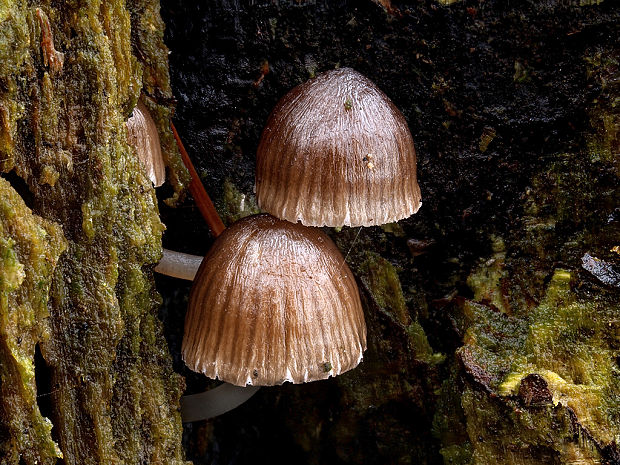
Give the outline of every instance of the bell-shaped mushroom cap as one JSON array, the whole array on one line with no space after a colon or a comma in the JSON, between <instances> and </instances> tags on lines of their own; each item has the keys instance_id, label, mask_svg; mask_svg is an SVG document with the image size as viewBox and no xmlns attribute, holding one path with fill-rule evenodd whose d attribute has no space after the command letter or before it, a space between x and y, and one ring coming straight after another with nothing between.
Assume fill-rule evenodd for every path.
<instances>
[{"instance_id":1,"label":"bell-shaped mushroom cap","mask_svg":"<svg viewBox=\"0 0 620 465\"><path fill-rule=\"evenodd\" d=\"M356 282L338 249L322 231L279 220L269 215L263 214L242 219L225 230L218 238L200 266L191 291L182 348L184 361L191 369L236 385L275 385L285 382L300 383L323 379L340 374L357 366L366 347L366 328Z\"/></svg>"},{"instance_id":2,"label":"bell-shaped mushroom cap","mask_svg":"<svg viewBox=\"0 0 620 465\"><path fill-rule=\"evenodd\" d=\"M416 158L412 137L402 114L385 94L370 80L350 68L341 68L324 73L293 89L280 100L270 116L261 138L257 153L256 189L259 206L273 215L286 220L313 226L363 226L378 225L396 221L414 214L421 206L421 197L416 175Z\"/></svg>"},{"instance_id":3,"label":"bell-shaped mushroom cap","mask_svg":"<svg viewBox=\"0 0 620 465\"><path fill-rule=\"evenodd\" d=\"M148 176L152 183L157 187L161 186L165 181L165 166L161 151L160 141L156 125L144 103L139 100L137 106L134 108L133 113L127 122L128 134L128 142L136 150L138 157Z\"/></svg>"}]
</instances>

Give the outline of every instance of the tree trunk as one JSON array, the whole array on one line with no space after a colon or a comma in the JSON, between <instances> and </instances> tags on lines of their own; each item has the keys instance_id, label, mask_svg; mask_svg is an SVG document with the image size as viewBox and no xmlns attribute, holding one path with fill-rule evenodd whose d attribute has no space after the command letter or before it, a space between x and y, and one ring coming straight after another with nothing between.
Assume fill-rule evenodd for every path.
<instances>
[{"instance_id":1,"label":"tree trunk","mask_svg":"<svg viewBox=\"0 0 620 465\"><path fill-rule=\"evenodd\" d=\"M182 378L174 373L157 312L159 302L149 266L160 259L162 230L155 193L127 142L126 121L139 97L153 109L170 166L179 166L169 128L171 94L158 2L48 2L36 7L25 1L0 2L0 166L4 174L0 182L0 316L0 393L0 464L55 464L91 464L184 463L178 402L183 386ZM175 175L171 178L178 191L184 181Z\"/></svg>"}]
</instances>

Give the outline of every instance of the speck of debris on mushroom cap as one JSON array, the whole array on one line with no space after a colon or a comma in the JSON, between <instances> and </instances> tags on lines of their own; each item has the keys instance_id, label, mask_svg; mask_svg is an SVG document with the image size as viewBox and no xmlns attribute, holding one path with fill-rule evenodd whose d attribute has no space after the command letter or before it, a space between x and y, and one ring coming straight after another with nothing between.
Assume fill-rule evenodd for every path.
<instances>
[{"instance_id":1,"label":"speck of debris on mushroom cap","mask_svg":"<svg viewBox=\"0 0 620 465\"><path fill-rule=\"evenodd\" d=\"M225 230L218 238L202 263L191 290L182 349L184 361L191 369L236 385L277 385L285 382L300 383L323 379L340 374L357 366L366 347L366 326L355 279L336 246L321 230L283 221L265 214L243 218Z\"/></svg>"},{"instance_id":2,"label":"speck of debris on mushroom cap","mask_svg":"<svg viewBox=\"0 0 620 465\"><path fill-rule=\"evenodd\" d=\"M282 98L273 111L263 132L257 153L256 189L259 206L278 218L313 226L365 226L385 224L405 218L417 212L421 204L421 196L416 175L416 158L413 140L403 115L383 92L370 80L350 68L341 68L324 73L296 87Z\"/></svg>"},{"instance_id":3,"label":"speck of debris on mushroom cap","mask_svg":"<svg viewBox=\"0 0 620 465\"><path fill-rule=\"evenodd\" d=\"M139 101L127 123L128 133L128 142L136 151L139 159L146 172L147 175L156 188L160 186L165 182L165 166L162 155L160 141L156 125L144 103Z\"/></svg>"}]
</instances>

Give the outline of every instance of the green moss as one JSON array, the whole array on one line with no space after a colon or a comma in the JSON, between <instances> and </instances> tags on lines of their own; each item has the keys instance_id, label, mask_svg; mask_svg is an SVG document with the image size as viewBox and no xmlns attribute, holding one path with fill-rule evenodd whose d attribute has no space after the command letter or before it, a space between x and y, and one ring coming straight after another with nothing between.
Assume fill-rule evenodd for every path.
<instances>
[{"instance_id":1,"label":"green moss","mask_svg":"<svg viewBox=\"0 0 620 465\"><path fill-rule=\"evenodd\" d=\"M515 318L498 312L487 305L466 301L462 308L470 324L459 353L466 377L474 384L464 393L461 401L465 414L469 440L451 441L444 432L442 440L446 447L473 445L473 463L495 463L501 457L500 463L568 463L577 458L585 463L596 463L602 457L595 444L609 444L617 442L620 429L620 372L616 362L620 346L609 329L615 328L620 306L612 293L601 290L594 294L578 292L574 273L565 269L556 269L541 301L525 318ZM529 407L526 400L519 398L522 379L531 374L542 375L553 401L543 407ZM449 411L438 415L437 422L457 421L458 416ZM576 422L579 431L590 431L579 441L574 440ZM441 402L448 402L445 392ZM493 400L496 395L503 396L501 400ZM534 453L525 451L528 446Z\"/></svg>"},{"instance_id":2,"label":"green moss","mask_svg":"<svg viewBox=\"0 0 620 465\"><path fill-rule=\"evenodd\" d=\"M376 253L366 252L365 259L359 267L360 277L372 294L377 305L394 319L396 323L402 326L408 337L416 358L421 361L430 364L441 363L445 358L443 354L433 352L423 328L418 321L412 320L407 307L396 269L391 263Z\"/></svg>"},{"instance_id":3,"label":"green moss","mask_svg":"<svg viewBox=\"0 0 620 465\"><path fill-rule=\"evenodd\" d=\"M378 305L390 313L397 321L406 326L412 323L411 317L407 308L397 272L393 265L376 253L370 252L366 252L366 258L360 266L359 269L362 274L362 279L371 291Z\"/></svg>"},{"instance_id":4,"label":"green moss","mask_svg":"<svg viewBox=\"0 0 620 465\"><path fill-rule=\"evenodd\" d=\"M382 225L381 224L381 228L384 232L392 234L397 237L405 237L405 233L402 227L399 223L395 222L396 223L390 223Z\"/></svg>"},{"instance_id":5,"label":"green moss","mask_svg":"<svg viewBox=\"0 0 620 465\"><path fill-rule=\"evenodd\" d=\"M471 449L468 443L463 445L452 445L441 449L440 452L443 458L445 464L454 465L466 465L471 463L471 458L472 456Z\"/></svg>"},{"instance_id":6,"label":"green moss","mask_svg":"<svg viewBox=\"0 0 620 465\"><path fill-rule=\"evenodd\" d=\"M556 270L547 290L545 298L530 316L531 323L523 349L515 359L499 390L504 395L516 394L521 378L530 373L540 373L547 382L555 403L569 407L575 412L579 421L602 443L610 443L619 439L620 423L620 371L615 360L620 351L609 344L610 328L614 328L620 309L618 302L602 293L580 299L571 289L571 273L566 270Z\"/></svg>"},{"instance_id":7,"label":"green moss","mask_svg":"<svg viewBox=\"0 0 620 465\"><path fill-rule=\"evenodd\" d=\"M521 221L524 227L509 239L508 252L510 259L499 268L510 269L510 274L500 270L503 274L496 289L507 303L501 308L524 316L543 299L547 283L551 276L554 264L559 263L581 264L581 258L586 252L608 254L618 233L617 224L606 220L613 210L619 193L617 179L612 166L606 166L601 163L592 163L581 153L562 153L549 158L544 170L534 176L529 187L524 192L524 214Z\"/></svg>"},{"instance_id":8,"label":"green moss","mask_svg":"<svg viewBox=\"0 0 620 465\"><path fill-rule=\"evenodd\" d=\"M18 261L14 249L15 241L11 238L4 238L0 238L0 290L3 294L14 291L15 289L19 287L25 276L24 269L24 265Z\"/></svg>"},{"instance_id":9,"label":"green moss","mask_svg":"<svg viewBox=\"0 0 620 465\"><path fill-rule=\"evenodd\" d=\"M414 321L406 328L414 349L417 359L431 365L442 363L445 359L445 354L434 352L428 340L426 333L418 321Z\"/></svg>"},{"instance_id":10,"label":"green moss","mask_svg":"<svg viewBox=\"0 0 620 465\"><path fill-rule=\"evenodd\" d=\"M14 229L0 231L2 300L22 298L21 304L2 308L4 328L17 328L5 340L0 333L0 355L3 377L0 389L14 389L0 399L0 454L3 464L18 464L53 463L60 453L50 437L51 423L38 415L33 363L34 345L38 342L52 378L41 381L56 388L46 395L65 464L95 463L184 463L178 402L184 384L174 372L156 312L160 301L153 287L150 266L160 258L163 226L159 220L156 195L127 141L126 118L142 93L162 97L154 105L161 135L170 152L170 91L158 2L133 2L131 15L123 1L83 2L60 8L42 6L50 24L56 50L66 53L62 70L52 70L43 61L41 50L41 28L32 9L24 2L0 3L3 28L0 37L0 54L15 50L19 52L0 65L0 157L3 171L12 170L26 182L35 214L27 214L22 201L3 179L1 187L12 195L9 206L2 205L0 220ZM184 169L172 177L178 193L183 183ZM139 53L134 53L132 32L139 40ZM16 382L5 383L5 376Z\"/></svg>"},{"instance_id":11,"label":"green moss","mask_svg":"<svg viewBox=\"0 0 620 465\"><path fill-rule=\"evenodd\" d=\"M49 331L46 321L49 314L47 305L53 272L60 255L66 247L61 228L34 215L6 180L0 177L0 361L0 374L2 381L0 385L0 430L10 437L11 441L0 441L0 456L9 463L17 463L22 455L28 463L53 463L57 457L62 457L60 450L51 437L51 423L40 414L36 399L37 394L34 371L34 356L35 346L47 338Z\"/></svg>"},{"instance_id":12,"label":"green moss","mask_svg":"<svg viewBox=\"0 0 620 465\"><path fill-rule=\"evenodd\" d=\"M613 334L620 309L615 293L600 286L589 290L574 270L566 268L547 268L562 256L568 262L576 247L582 251L599 243L610 249L609 238L613 237L614 225L606 223L598 229L584 229L592 220L592 205L605 205L605 198L612 193L596 187L586 170L575 169L576 154L564 154L555 158L533 182L525 202L525 232L512 241L505 253L503 242L493 239L494 256L479 265L468 279L476 301L464 301L461 307L468 328L464 338L464 345L458 352L463 377L467 380L461 399L465 419L460 418L456 408L437 413L436 423L445 425L438 429L445 449L461 449L471 445L473 464L500 463L599 463L603 457L603 446L617 443L620 429L620 373L616 361L620 351L617 335ZM550 402L530 407L527 393L521 393L523 378L534 374L543 378ZM465 424L469 438L450 439L446 425ZM566 238L556 226L569 223L577 226L577 232ZM448 391L442 393L441 404L448 403Z\"/></svg>"},{"instance_id":13,"label":"green moss","mask_svg":"<svg viewBox=\"0 0 620 465\"><path fill-rule=\"evenodd\" d=\"M597 80L602 88L602 92L595 100L590 112L590 122L596 134L588 139L588 149L592 163L599 161L614 166L616 175L620 177L620 161L617 156L620 145L620 114L618 110L620 106L620 84L616 77L618 67L620 63L617 54L596 51L593 55L586 57L589 77Z\"/></svg>"},{"instance_id":14,"label":"green moss","mask_svg":"<svg viewBox=\"0 0 620 465\"><path fill-rule=\"evenodd\" d=\"M29 24L32 20L31 13L27 11L22 2L18 2L6 0L0 0L0 45L0 77L5 76L29 64L31 40ZM7 80L0 88L0 171L8 171L13 167L15 160L13 152L16 134L16 123L24 114L24 105L16 97L19 90L18 84L13 80Z\"/></svg>"},{"instance_id":15,"label":"green moss","mask_svg":"<svg viewBox=\"0 0 620 465\"><path fill-rule=\"evenodd\" d=\"M568 410L551 406L526 409L517 402L511 400L503 404L494 400L485 393L471 388L465 388L461 401L467 417L467 430L472 443L472 465L480 465L492 463L503 464L555 464L580 463L594 465L601 462L601 455L592 444L588 444L585 434L575 429Z\"/></svg>"},{"instance_id":16,"label":"green moss","mask_svg":"<svg viewBox=\"0 0 620 465\"><path fill-rule=\"evenodd\" d=\"M474 293L474 301L485 302L504 312L509 312L508 304L501 288L501 281L505 276L505 246L502 238L494 236L491 238L492 244L493 255L489 258L483 261L467 278L467 283Z\"/></svg>"},{"instance_id":17,"label":"green moss","mask_svg":"<svg viewBox=\"0 0 620 465\"><path fill-rule=\"evenodd\" d=\"M224 181L224 194L222 204L219 209L221 213L222 217L226 224L230 224L244 217L259 213L261 211L257 205L255 197L251 195L246 195L239 190L229 178Z\"/></svg>"},{"instance_id":18,"label":"green moss","mask_svg":"<svg viewBox=\"0 0 620 465\"><path fill-rule=\"evenodd\" d=\"M527 332L527 323L521 320L501 313L486 305L466 300L463 304L462 310L470 323L464 338L464 346L458 351L466 361L471 361L484 368L485 375L489 377L485 381L489 388L496 390L504 376L510 371L513 357L524 345Z\"/></svg>"},{"instance_id":19,"label":"green moss","mask_svg":"<svg viewBox=\"0 0 620 465\"><path fill-rule=\"evenodd\" d=\"M434 417L432 430L434 437L440 441L442 445L440 452L446 465L465 465L470 464L472 454L471 446L465 425L465 418L463 408L461 404L461 393L459 390L459 383L457 369L452 369L449 376L442 384L439 395L436 412Z\"/></svg>"}]
</instances>

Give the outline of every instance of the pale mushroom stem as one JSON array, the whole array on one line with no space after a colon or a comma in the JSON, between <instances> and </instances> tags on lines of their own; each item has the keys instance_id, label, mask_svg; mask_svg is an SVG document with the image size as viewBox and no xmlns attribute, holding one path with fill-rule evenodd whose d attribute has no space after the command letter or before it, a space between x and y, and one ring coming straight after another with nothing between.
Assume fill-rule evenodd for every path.
<instances>
[{"instance_id":1,"label":"pale mushroom stem","mask_svg":"<svg viewBox=\"0 0 620 465\"><path fill-rule=\"evenodd\" d=\"M217 416L227 412L237 407L245 402L259 390L260 386L248 386L242 387L233 385L228 383L225 383L217 387L197 394L183 396L180 400L182 421L186 423L203 420Z\"/></svg>"},{"instance_id":2,"label":"pale mushroom stem","mask_svg":"<svg viewBox=\"0 0 620 465\"><path fill-rule=\"evenodd\" d=\"M155 271L161 274L185 280L193 281L197 271L203 259L203 257L195 255L187 254L166 249L163 249L163 254L162 258L155 268Z\"/></svg>"}]
</instances>

